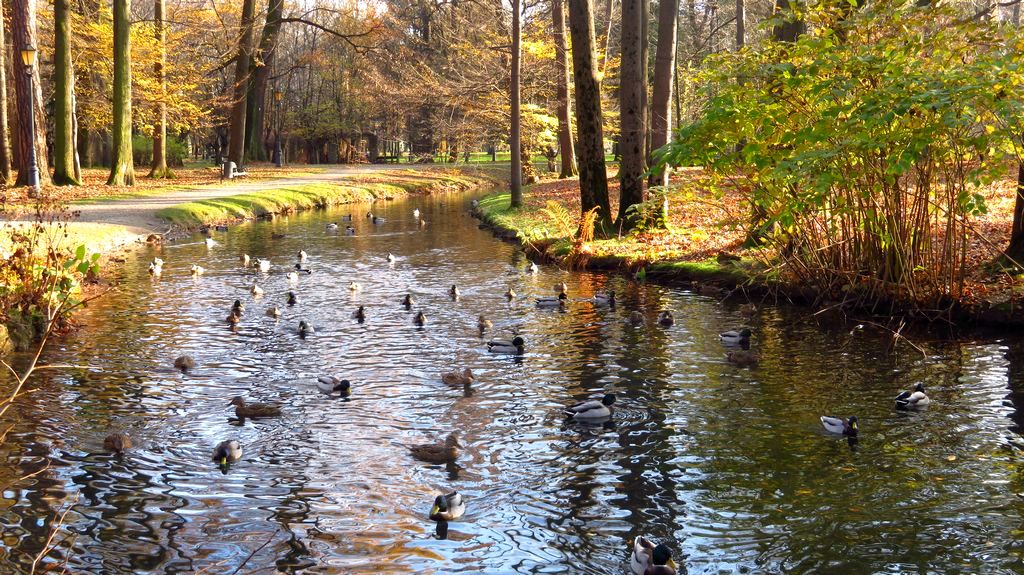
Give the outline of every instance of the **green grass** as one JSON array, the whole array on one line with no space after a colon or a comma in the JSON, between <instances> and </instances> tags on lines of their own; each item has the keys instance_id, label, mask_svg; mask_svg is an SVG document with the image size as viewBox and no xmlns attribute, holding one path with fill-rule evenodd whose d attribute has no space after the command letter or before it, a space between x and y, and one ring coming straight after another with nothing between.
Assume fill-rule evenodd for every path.
<instances>
[{"instance_id":1,"label":"green grass","mask_svg":"<svg viewBox=\"0 0 1024 575\"><path fill-rule=\"evenodd\" d=\"M510 193L500 193L488 196L480 200L478 209L485 222L502 229L515 231L520 239L532 242L545 241L559 239L558 232L544 214L535 209L521 208L510 208Z\"/></svg>"}]
</instances>

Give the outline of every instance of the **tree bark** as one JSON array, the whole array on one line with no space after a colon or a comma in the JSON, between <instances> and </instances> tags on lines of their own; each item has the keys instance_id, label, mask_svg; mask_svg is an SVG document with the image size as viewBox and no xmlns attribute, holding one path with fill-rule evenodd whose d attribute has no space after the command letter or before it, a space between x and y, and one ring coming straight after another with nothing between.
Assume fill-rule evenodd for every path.
<instances>
[{"instance_id":1,"label":"tree bark","mask_svg":"<svg viewBox=\"0 0 1024 575\"><path fill-rule=\"evenodd\" d=\"M641 66L642 20L643 0L622 0L621 23L620 112L620 140L621 160L619 169L620 187L618 221L621 228L630 229L637 223L634 218L626 216L630 207L643 201L643 180L645 152L645 138L644 115L642 107L642 93L644 89L644 72Z\"/></svg>"},{"instance_id":2,"label":"tree bark","mask_svg":"<svg viewBox=\"0 0 1024 575\"><path fill-rule=\"evenodd\" d=\"M80 185L75 175L74 109L73 88L73 75L70 43L71 35L70 0L54 0L54 24L55 38L54 61L54 118L53 151L54 168L53 183L57 185Z\"/></svg>"},{"instance_id":3,"label":"tree bark","mask_svg":"<svg viewBox=\"0 0 1024 575\"><path fill-rule=\"evenodd\" d=\"M738 52L745 44L745 5L744 0L736 0L735 7L736 17L736 26L735 47Z\"/></svg>"},{"instance_id":4,"label":"tree bark","mask_svg":"<svg viewBox=\"0 0 1024 575\"><path fill-rule=\"evenodd\" d=\"M641 0L641 22L640 45L641 95L640 109L642 114L644 130L643 134L644 142L644 169L646 172L652 149L651 145L650 120L650 103L649 94L650 80L649 57L649 26L650 0Z\"/></svg>"},{"instance_id":5,"label":"tree bark","mask_svg":"<svg viewBox=\"0 0 1024 575\"><path fill-rule=\"evenodd\" d=\"M131 63L130 38L130 0L113 0L114 58L113 99L113 138L111 171L106 185L123 186L132 186L135 182L132 145Z\"/></svg>"},{"instance_id":6,"label":"tree bark","mask_svg":"<svg viewBox=\"0 0 1024 575\"><path fill-rule=\"evenodd\" d=\"M264 144L268 130L265 129L267 112L266 105L271 100L266 96L277 47L279 34L282 24L283 0L269 0L266 19L256 53L252 63L251 80L248 88L246 129L248 154L251 160L263 161L267 160L266 148Z\"/></svg>"},{"instance_id":7,"label":"tree bark","mask_svg":"<svg viewBox=\"0 0 1024 575\"><path fill-rule=\"evenodd\" d=\"M150 176L154 178L169 178L173 176L167 165L166 156L167 123L166 86L165 66L166 62L166 34L164 18L165 8L165 0L154 0L154 30L159 52L157 61L154 65L154 73L160 89L160 99L157 112L157 124L154 128L153 139L153 153Z\"/></svg>"},{"instance_id":8,"label":"tree bark","mask_svg":"<svg viewBox=\"0 0 1024 575\"><path fill-rule=\"evenodd\" d=\"M800 0L775 0L774 11L775 15L782 14L784 18L783 22L773 27L772 34L773 39L778 42L795 42L797 38L805 32L806 28L806 24L800 16L798 11L801 9Z\"/></svg>"},{"instance_id":9,"label":"tree bark","mask_svg":"<svg viewBox=\"0 0 1024 575\"><path fill-rule=\"evenodd\" d=\"M1020 265L1024 265L1024 161L1018 164L1018 174L1016 188L1016 198L1014 207L1010 241L1008 246L1005 251L1006 255Z\"/></svg>"},{"instance_id":10,"label":"tree bark","mask_svg":"<svg viewBox=\"0 0 1024 575\"><path fill-rule=\"evenodd\" d=\"M609 60L611 56L610 50L614 10L614 0L607 0L605 7L604 21L605 27L605 32L603 36L603 59L601 67L601 77L603 77L607 70Z\"/></svg>"},{"instance_id":11,"label":"tree bark","mask_svg":"<svg viewBox=\"0 0 1024 575\"><path fill-rule=\"evenodd\" d=\"M41 185L49 183L44 109L38 62L32 69L30 75L20 56L13 58L14 85L16 94L18 123L17 139L18 153L18 175L15 185L22 186L27 185L30 168L29 162L34 155ZM17 56L23 48L30 46L39 48L36 29L36 0L11 0L11 32L13 39L13 54ZM34 131L32 124L29 118L34 118ZM32 154L30 147L34 144L34 154ZM34 143L32 137L33 130L35 136Z\"/></svg>"},{"instance_id":12,"label":"tree bark","mask_svg":"<svg viewBox=\"0 0 1024 575\"><path fill-rule=\"evenodd\" d=\"M592 0L568 0L577 121L577 140L576 153L578 165L582 212L585 213L596 207L598 211L598 226L603 227L611 222L605 161L600 86L597 70Z\"/></svg>"},{"instance_id":13,"label":"tree bark","mask_svg":"<svg viewBox=\"0 0 1024 575\"><path fill-rule=\"evenodd\" d=\"M678 18L678 0L661 0L659 7L658 24L658 41L656 52L651 112L651 146L655 151L668 143L672 124L671 109L671 99L673 88ZM667 167L663 166L651 172L649 186L668 186L669 172Z\"/></svg>"},{"instance_id":14,"label":"tree bark","mask_svg":"<svg viewBox=\"0 0 1024 575\"><path fill-rule=\"evenodd\" d=\"M523 203L522 186L521 130L520 92L521 42L521 15L520 0L511 0L512 12L512 43L510 88L511 110L510 158L511 162L510 186L511 192L511 207L516 208L521 207Z\"/></svg>"},{"instance_id":15,"label":"tree bark","mask_svg":"<svg viewBox=\"0 0 1024 575\"><path fill-rule=\"evenodd\" d=\"M557 89L556 89L558 125L558 138L561 157L561 165L560 178L567 178L577 175L577 170L573 143L572 124L572 118L569 100L569 76L568 49L566 41L566 27L563 0L552 0L553 32L556 53Z\"/></svg>"},{"instance_id":16,"label":"tree bark","mask_svg":"<svg viewBox=\"0 0 1024 575\"><path fill-rule=\"evenodd\" d=\"M238 53L236 57L232 107L230 119L228 159L234 163L239 170L243 167L245 155L245 140L246 108L250 61L252 53L252 35L254 15L254 0L243 0L238 45Z\"/></svg>"},{"instance_id":17,"label":"tree bark","mask_svg":"<svg viewBox=\"0 0 1024 575\"><path fill-rule=\"evenodd\" d=\"M13 184L11 166L12 162L10 142L8 138L9 127L8 116L6 65L5 59L7 54L5 32L6 25L4 18L2 2L0 2L0 185L9 185Z\"/></svg>"}]
</instances>

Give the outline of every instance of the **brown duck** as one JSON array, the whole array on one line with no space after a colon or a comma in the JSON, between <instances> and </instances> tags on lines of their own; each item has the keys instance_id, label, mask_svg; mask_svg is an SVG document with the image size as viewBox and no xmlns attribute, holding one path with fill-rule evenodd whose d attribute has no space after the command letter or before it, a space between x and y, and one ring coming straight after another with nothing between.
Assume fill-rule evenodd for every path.
<instances>
[{"instance_id":1,"label":"brown duck","mask_svg":"<svg viewBox=\"0 0 1024 575\"><path fill-rule=\"evenodd\" d=\"M457 459L461 451L462 445L459 443L457 431L452 431L443 442L410 446L409 447L412 456L423 461L434 463L452 463Z\"/></svg>"},{"instance_id":2,"label":"brown duck","mask_svg":"<svg viewBox=\"0 0 1024 575\"><path fill-rule=\"evenodd\" d=\"M238 418L249 418L272 417L281 416L281 408L277 405L261 403L255 403L247 404L242 396L235 396L229 404L235 406L235 413Z\"/></svg>"},{"instance_id":3,"label":"brown duck","mask_svg":"<svg viewBox=\"0 0 1024 575\"><path fill-rule=\"evenodd\" d=\"M442 381L449 385L470 385L475 379L475 378L470 368L466 368L461 372L455 371L444 373L442 375Z\"/></svg>"},{"instance_id":4,"label":"brown duck","mask_svg":"<svg viewBox=\"0 0 1024 575\"><path fill-rule=\"evenodd\" d=\"M131 448L132 444L131 438L127 434L120 432L116 432L109 435L104 439L103 446L105 450L115 453L120 454Z\"/></svg>"}]
</instances>

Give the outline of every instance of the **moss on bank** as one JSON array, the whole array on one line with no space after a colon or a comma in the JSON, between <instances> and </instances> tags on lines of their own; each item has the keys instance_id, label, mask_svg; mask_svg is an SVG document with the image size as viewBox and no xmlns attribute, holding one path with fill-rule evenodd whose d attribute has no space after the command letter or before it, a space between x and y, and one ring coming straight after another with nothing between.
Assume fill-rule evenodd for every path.
<instances>
[{"instance_id":1,"label":"moss on bank","mask_svg":"<svg viewBox=\"0 0 1024 575\"><path fill-rule=\"evenodd\" d=\"M159 210L155 215L177 226L191 227L251 218L306 209L321 208L336 205L444 191L462 191L489 183L486 178L449 172L395 171L391 173L374 176L355 177L336 182L303 184L291 186L273 187L256 192L190 202Z\"/></svg>"}]
</instances>

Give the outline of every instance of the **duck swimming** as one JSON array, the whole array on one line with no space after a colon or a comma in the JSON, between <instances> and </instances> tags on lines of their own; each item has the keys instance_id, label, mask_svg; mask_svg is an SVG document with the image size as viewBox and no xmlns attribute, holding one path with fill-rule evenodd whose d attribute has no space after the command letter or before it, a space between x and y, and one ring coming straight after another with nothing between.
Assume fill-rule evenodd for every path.
<instances>
[{"instance_id":1,"label":"duck swimming","mask_svg":"<svg viewBox=\"0 0 1024 575\"><path fill-rule=\"evenodd\" d=\"M658 322L660 326L667 327L671 327L674 323L674 317L672 313L668 310L664 310L659 313L658 318Z\"/></svg>"},{"instance_id":2,"label":"duck swimming","mask_svg":"<svg viewBox=\"0 0 1024 575\"><path fill-rule=\"evenodd\" d=\"M270 261L267 259L257 259L255 264L261 272L267 273L270 269Z\"/></svg>"},{"instance_id":3,"label":"duck swimming","mask_svg":"<svg viewBox=\"0 0 1024 575\"><path fill-rule=\"evenodd\" d=\"M457 371L443 373L441 377L443 382L448 385L452 385L454 386L461 385L465 386L474 382L475 378L470 368L465 368L461 373Z\"/></svg>"},{"instance_id":4,"label":"duck swimming","mask_svg":"<svg viewBox=\"0 0 1024 575\"><path fill-rule=\"evenodd\" d=\"M228 463L237 462L242 456L242 449L240 443L236 440L226 440L219 443L213 450L212 460L225 467Z\"/></svg>"},{"instance_id":5,"label":"duck swimming","mask_svg":"<svg viewBox=\"0 0 1024 575\"><path fill-rule=\"evenodd\" d=\"M530 274L535 274L539 272L539 266L535 263L531 261L525 268L525 273Z\"/></svg>"},{"instance_id":6,"label":"duck swimming","mask_svg":"<svg viewBox=\"0 0 1024 575\"><path fill-rule=\"evenodd\" d=\"M281 415L281 408L277 405L262 403L248 403L240 396L235 396L228 405L235 406L235 413L238 418L248 418L275 417Z\"/></svg>"},{"instance_id":7,"label":"duck swimming","mask_svg":"<svg viewBox=\"0 0 1024 575\"><path fill-rule=\"evenodd\" d=\"M498 354L519 355L524 353L525 341L521 336L517 336L510 340L492 340L487 343L488 352Z\"/></svg>"},{"instance_id":8,"label":"duck swimming","mask_svg":"<svg viewBox=\"0 0 1024 575\"><path fill-rule=\"evenodd\" d=\"M297 255L299 263L304 261L308 259L308 255L304 250L300 250Z\"/></svg>"},{"instance_id":9,"label":"duck swimming","mask_svg":"<svg viewBox=\"0 0 1024 575\"><path fill-rule=\"evenodd\" d=\"M281 310L277 306L273 306L266 309L265 315L269 317L276 318L280 318L282 314Z\"/></svg>"},{"instance_id":10,"label":"duck swimming","mask_svg":"<svg viewBox=\"0 0 1024 575\"><path fill-rule=\"evenodd\" d=\"M465 511L465 504L462 496L458 493L454 491L445 495L440 495L436 497L429 514L429 519L439 522L453 521L464 515Z\"/></svg>"},{"instance_id":11,"label":"duck swimming","mask_svg":"<svg viewBox=\"0 0 1024 575\"><path fill-rule=\"evenodd\" d=\"M264 295L264 290L256 284L254 284L250 290L251 294L255 297L259 297L263 295Z\"/></svg>"},{"instance_id":12,"label":"duck swimming","mask_svg":"<svg viewBox=\"0 0 1024 575\"><path fill-rule=\"evenodd\" d=\"M630 567L633 575L675 575L677 571L669 549L665 544L654 545L652 541L642 536L638 536L635 540L630 560Z\"/></svg>"},{"instance_id":13,"label":"duck swimming","mask_svg":"<svg viewBox=\"0 0 1024 575\"><path fill-rule=\"evenodd\" d=\"M454 462L461 453L458 431L453 431L447 436L445 440L437 443L414 445L408 447L412 456L417 459L431 463L441 464Z\"/></svg>"},{"instance_id":14,"label":"duck swimming","mask_svg":"<svg viewBox=\"0 0 1024 575\"><path fill-rule=\"evenodd\" d=\"M422 311L418 311L416 315L413 320L414 324L421 327L425 325L427 319L425 315Z\"/></svg>"},{"instance_id":15,"label":"duck swimming","mask_svg":"<svg viewBox=\"0 0 1024 575\"><path fill-rule=\"evenodd\" d=\"M600 400L594 399L588 400L565 409L563 413L575 420L598 419L610 417L612 413L612 406L616 400L616 396L612 393L608 393Z\"/></svg>"},{"instance_id":16,"label":"duck swimming","mask_svg":"<svg viewBox=\"0 0 1024 575\"><path fill-rule=\"evenodd\" d=\"M858 436L857 416L851 416L847 421L840 418L831 416L820 416L821 425L830 433L852 437Z\"/></svg>"},{"instance_id":17,"label":"duck swimming","mask_svg":"<svg viewBox=\"0 0 1024 575\"><path fill-rule=\"evenodd\" d=\"M155 263L150 263L148 270L149 274L155 277L160 277L162 273L162 266Z\"/></svg>"},{"instance_id":18,"label":"duck swimming","mask_svg":"<svg viewBox=\"0 0 1024 575\"><path fill-rule=\"evenodd\" d=\"M287 305L292 306L296 305L298 302L297 296L293 291L289 291L287 295L286 301Z\"/></svg>"},{"instance_id":19,"label":"duck swimming","mask_svg":"<svg viewBox=\"0 0 1024 575\"><path fill-rule=\"evenodd\" d=\"M511 288L510 288L506 291L505 296L510 303L516 296L517 295L515 291Z\"/></svg>"},{"instance_id":20,"label":"duck swimming","mask_svg":"<svg viewBox=\"0 0 1024 575\"><path fill-rule=\"evenodd\" d=\"M594 295L591 301L596 305L600 305L615 306L616 300L616 296L615 291L611 290L604 294L599 293Z\"/></svg>"},{"instance_id":21,"label":"duck swimming","mask_svg":"<svg viewBox=\"0 0 1024 575\"><path fill-rule=\"evenodd\" d=\"M720 340L725 344L730 344L737 345L750 340L752 333L749 328L743 328L740 330L732 330L720 333Z\"/></svg>"},{"instance_id":22,"label":"duck swimming","mask_svg":"<svg viewBox=\"0 0 1024 575\"><path fill-rule=\"evenodd\" d=\"M402 305L407 309L405 310L410 310L412 306L415 302L411 294L406 294L402 301Z\"/></svg>"},{"instance_id":23,"label":"duck swimming","mask_svg":"<svg viewBox=\"0 0 1024 575\"><path fill-rule=\"evenodd\" d=\"M180 371L185 372L194 368L196 364L194 360L190 356L182 355L175 359L174 363L174 367Z\"/></svg>"},{"instance_id":24,"label":"duck swimming","mask_svg":"<svg viewBox=\"0 0 1024 575\"><path fill-rule=\"evenodd\" d=\"M191 275L194 276L198 276L202 275L205 271L205 269L199 265L193 264L191 267Z\"/></svg>"},{"instance_id":25,"label":"duck swimming","mask_svg":"<svg viewBox=\"0 0 1024 575\"><path fill-rule=\"evenodd\" d=\"M126 434L122 432L116 432L110 434L104 439L103 446L105 450L118 454L121 454L132 447L132 442L130 437Z\"/></svg>"},{"instance_id":26,"label":"duck swimming","mask_svg":"<svg viewBox=\"0 0 1024 575\"><path fill-rule=\"evenodd\" d=\"M299 279L298 273L293 271L287 274L287 279L290 284L297 284Z\"/></svg>"},{"instance_id":27,"label":"duck swimming","mask_svg":"<svg viewBox=\"0 0 1024 575\"><path fill-rule=\"evenodd\" d=\"M246 267L246 268L251 266L251 259L249 255L247 254L242 254L239 256L239 260L242 266L242 267Z\"/></svg>"},{"instance_id":28,"label":"duck swimming","mask_svg":"<svg viewBox=\"0 0 1024 575\"><path fill-rule=\"evenodd\" d=\"M448 292L452 300L458 300L461 295L459 288L453 284L450 288Z\"/></svg>"},{"instance_id":29,"label":"duck swimming","mask_svg":"<svg viewBox=\"0 0 1024 575\"><path fill-rule=\"evenodd\" d=\"M373 224L382 224L386 222L385 218L376 216L373 216L372 221Z\"/></svg>"},{"instance_id":30,"label":"duck swimming","mask_svg":"<svg viewBox=\"0 0 1024 575\"><path fill-rule=\"evenodd\" d=\"M895 407L899 410L911 410L924 408L928 406L931 400L925 393L925 389L923 383L917 383L914 387L912 391L903 391L895 398Z\"/></svg>"},{"instance_id":31,"label":"duck swimming","mask_svg":"<svg viewBox=\"0 0 1024 575\"><path fill-rule=\"evenodd\" d=\"M298 333L301 338L305 338L306 336L314 333L314 329L310 326L309 326L305 320L300 320L298 328Z\"/></svg>"},{"instance_id":32,"label":"duck swimming","mask_svg":"<svg viewBox=\"0 0 1024 575\"><path fill-rule=\"evenodd\" d=\"M727 353L727 360L732 363L740 367L754 367L758 365L760 357L756 352L748 350L734 350Z\"/></svg>"},{"instance_id":33,"label":"duck swimming","mask_svg":"<svg viewBox=\"0 0 1024 575\"><path fill-rule=\"evenodd\" d=\"M361 305L353 314L353 318L357 320L359 323L363 323L365 321L366 317L365 313L364 306Z\"/></svg>"},{"instance_id":34,"label":"duck swimming","mask_svg":"<svg viewBox=\"0 0 1024 575\"><path fill-rule=\"evenodd\" d=\"M308 275L312 275L312 270L307 268L303 268L300 263L296 263L294 266L295 271L299 273L304 273Z\"/></svg>"},{"instance_id":35,"label":"duck swimming","mask_svg":"<svg viewBox=\"0 0 1024 575\"><path fill-rule=\"evenodd\" d=\"M481 335L487 330L492 328L493 326L492 322L482 314L478 318L478 329Z\"/></svg>"},{"instance_id":36,"label":"duck swimming","mask_svg":"<svg viewBox=\"0 0 1024 575\"><path fill-rule=\"evenodd\" d=\"M389 263L395 263L396 259L394 255L390 252L389 251L386 257L386 261Z\"/></svg>"},{"instance_id":37,"label":"duck swimming","mask_svg":"<svg viewBox=\"0 0 1024 575\"><path fill-rule=\"evenodd\" d=\"M536 307L541 308L563 308L566 306L567 298L567 294L563 292L555 296L543 296L536 298Z\"/></svg>"},{"instance_id":38,"label":"duck swimming","mask_svg":"<svg viewBox=\"0 0 1024 575\"><path fill-rule=\"evenodd\" d=\"M351 385L349 380L345 379L340 379L334 376L318 376L316 386L322 392L329 394L336 392L340 393L341 397L347 397L350 395Z\"/></svg>"},{"instance_id":39,"label":"duck swimming","mask_svg":"<svg viewBox=\"0 0 1024 575\"><path fill-rule=\"evenodd\" d=\"M339 224L331 222L333 223L327 223L326 226L326 230L329 231L334 231L338 230L338 225Z\"/></svg>"},{"instance_id":40,"label":"duck swimming","mask_svg":"<svg viewBox=\"0 0 1024 575\"><path fill-rule=\"evenodd\" d=\"M351 226L347 226L345 232L347 236L355 236L356 232L355 228Z\"/></svg>"}]
</instances>

